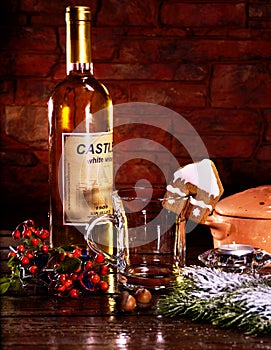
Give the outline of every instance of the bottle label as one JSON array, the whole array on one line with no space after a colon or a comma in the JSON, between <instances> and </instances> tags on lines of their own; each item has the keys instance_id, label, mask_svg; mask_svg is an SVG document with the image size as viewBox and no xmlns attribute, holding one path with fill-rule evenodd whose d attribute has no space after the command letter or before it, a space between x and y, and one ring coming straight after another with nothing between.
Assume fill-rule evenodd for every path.
<instances>
[{"instance_id":1,"label":"bottle label","mask_svg":"<svg viewBox=\"0 0 271 350\"><path fill-rule=\"evenodd\" d=\"M62 133L62 164L61 166L63 206L63 224L68 225L85 225L93 215L100 215L112 212L111 195L113 187L113 132L106 132L102 133Z\"/></svg>"}]
</instances>

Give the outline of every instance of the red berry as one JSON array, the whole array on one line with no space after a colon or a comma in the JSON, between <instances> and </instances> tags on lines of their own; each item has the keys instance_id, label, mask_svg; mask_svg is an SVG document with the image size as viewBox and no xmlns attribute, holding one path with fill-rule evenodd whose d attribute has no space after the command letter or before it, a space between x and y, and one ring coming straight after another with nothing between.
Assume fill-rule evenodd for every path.
<instances>
[{"instance_id":1,"label":"red berry","mask_svg":"<svg viewBox=\"0 0 271 350\"><path fill-rule=\"evenodd\" d=\"M41 238L41 231L39 230L35 230L34 232L37 237Z\"/></svg>"},{"instance_id":2,"label":"red berry","mask_svg":"<svg viewBox=\"0 0 271 350\"><path fill-rule=\"evenodd\" d=\"M59 282L64 285L66 281L67 277L67 275L65 274L60 274L59 277Z\"/></svg>"},{"instance_id":3,"label":"red berry","mask_svg":"<svg viewBox=\"0 0 271 350\"><path fill-rule=\"evenodd\" d=\"M46 254L48 253L49 249L50 248L46 245L42 245L41 247L41 251Z\"/></svg>"},{"instance_id":4,"label":"red berry","mask_svg":"<svg viewBox=\"0 0 271 350\"><path fill-rule=\"evenodd\" d=\"M93 276L92 274L91 281L93 284L96 284L100 282L100 276L98 274L94 274Z\"/></svg>"},{"instance_id":5,"label":"red berry","mask_svg":"<svg viewBox=\"0 0 271 350\"><path fill-rule=\"evenodd\" d=\"M65 284L58 284L55 289L59 292L63 292L67 289L66 288Z\"/></svg>"},{"instance_id":6,"label":"red berry","mask_svg":"<svg viewBox=\"0 0 271 350\"><path fill-rule=\"evenodd\" d=\"M14 252L9 252L8 257L9 258L16 256L16 253Z\"/></svg>"},{"instance_id":7,"label":"red berry","mask_svg":"<svg viewBox=\"0 0 271 350\"><path fill-rule=\"evenodd\" d=\"M92 269L93 263L92 261L87 261L85 264L85 270L89 271L90 270Z\"/></svg>"},{"instance_id":8,"label":"red berry","mask_svg":"<svg viewBox=\"0 0 271 350\"><path fill-rule=\"evenodd\" d=\"M22 232L24 233L22 234L24 238L29 239L32 235L32 230L30 229L26 229Z\"/></svg>"},{"instance_id":9,"label":"red berry","mask_svg":"<svg viewBox=\"0 0 271 350\"><path fill-rule=\"evenodd\" d=\"M103 291L105 291L109 289L109 286L107 282L105 281L100 281L99 284L99 289Z\"/></svg>"},{"instance_id":10,"label":"red berry","mask_svg":"<svg viewBox=\"0 0 271 350\"><path fill-rule=\"evenodd\" d=\"M27 250L25 254L25 256L29 258L29 259L33 259L34 258L34 254L32 250Z\"/></svg>"},{"instance_id":11,"label":"red berry","mask_svg":"<svg viewBox=\"0 0 271 350\"><path fill-rule=\"evenodd\" d=\"M17 248L17 252L22 253L26 250L25 249L24 245L18 245Z\"/></svg>"},{"instance_id":12,"label":"red berry","mask_svg":"<svg viewBox=\"0 0 271 350\"><path fill-rule=\"evenodd\" d=\"M49 239L50 233L48 230L44 229L43 228L40 232L40 236L39 236L42 240L46 240L48 237Z\"/></svg>"},{"instance_id":13,"label":"red berry","mask_svg":"<svg viewBox=\"0 0 271 350\"><path fill-rule=\"evenodd\" d=\"M14 230L16 231L12 232L12 236L14 240L20 239L21 235L20 231L18 230Z\"/></svg>"},{"instance_id":14,"label":"red berry","mask_svg":"<svg viewBox=\"0 0 271 350\"><path fill-rule=\"evenodd\" d=\"M95 258L95 261L98 263L103 263L105 258L104 259L104 255L102 254L97 254Z\"/></svg>"},{"instance_id":15,"label":"red berry","mask_svg":"<svg viewBox=\"0 0 271 350\"><path fill-rule=\"evenodd\" d=\"M29 263L29 258L25 256L24 255L21 259L21 264L24 265L28 265Z\"/></svg>"},{"instance_id":16,"label":"red berry","mask_svg":"<svg viewBox=\"0 0 271 350\"><path fill-rule=\"evenodd\" d=\"M78 279L79 275L79 273L72 273L71 276L70 276L73 281L76 281Z\"/></svg>"},{"instance_id":17,"label":"red berry","mask_svg":"<svg viewBox=\"0 0 271 350\"><path fill-rule=\"evenodd\" d=\"M109 270L108 266L106 265L101 265L100 270L100 274L103 275L107 275Z\"/></svg>"},{"instance_id":18,"label":"red berry","mask_svg":"<svg viewBox=\"0 0 271 350\"><path fill-rule=\"evenodd\" d=\"M36 246L35 247L39 245L40 240L36 238L32 238L30 243L31 243L32 246Z\"/></svg>"},{"instance_id":19,"label":"red berry","mask_svg":"<svg viewBox=\"0 0 271 350\"><path fill-rule=\"evenodd\" d=\"M72 279L70 279L68 278L65 282L65 286L68 291L71 287L72 287L73 283Z\"/></svg>"},{"instance_id":20,"label":"red berry","mask_svg":"<svg viewBox=\"0 0 271 350\"><path fill-rule=\"evenodd\" d=\"M35 265L33 265L29 267L29 270L31 274L35 274L38 270L38 267Z\"/></svg>"},{"instance_id":21,"label":"red berry","mask_svg":"<svg viewBox=\"0 0 271 350\"><path fill-rule=\"evenodd\" d=\"M80 295L80 291L77 289L73 288L72 290L71 288L70 294L69 294L71 298L78 298Z\"/></svg>"},{"instance_id":22,"label":"red berry","mask_svg":"<svg viewBox=\"0 0 271 350\"><path fill-rule=\"evenodd\" d=\"M78 258L82 255L82 253L81 249L77 248L79 249L75 249L73 253L73 257Z\"/></svg>"}]
</instances>

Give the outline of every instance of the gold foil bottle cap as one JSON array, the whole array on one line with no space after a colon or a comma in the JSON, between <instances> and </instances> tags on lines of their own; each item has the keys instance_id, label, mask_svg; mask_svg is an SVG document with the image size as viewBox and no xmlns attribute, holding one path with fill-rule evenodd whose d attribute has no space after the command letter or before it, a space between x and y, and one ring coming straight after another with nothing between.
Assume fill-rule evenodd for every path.
<instances>
[{"instance_id":1,"label":"gold foil bottle cap","mask_svg":"<svg viewBox=\"0 0 271 350\"><path fill-rule=\"evenodd\" d=\"M78 6L70 7L70 6L66 8L66 21L91 21L91 10L89 7L83 6Z\"/></svg>"},{"instance_id":2,"label":"gold foil bottle cap","mask_svg":"<svg viewBox=\"0 0 271 350\"><path fill-rule=\"evenodd\" d=\"M76 64L81 63L91 63L92 59L91 54L91 11L89 7L83 6L77 6L73 7L66 7L66 48L67 63L72 63Z\"/></svg>"}]
</instances>

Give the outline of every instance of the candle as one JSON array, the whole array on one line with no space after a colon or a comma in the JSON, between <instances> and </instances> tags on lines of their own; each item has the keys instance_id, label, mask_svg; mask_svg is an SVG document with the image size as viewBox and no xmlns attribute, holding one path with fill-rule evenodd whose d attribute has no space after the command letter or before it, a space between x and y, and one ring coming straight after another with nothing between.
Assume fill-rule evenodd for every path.
<instances>
[{"instance_id":1,"label":"candle","mask_svg":"<svg viewBox=\"0 0 271 350\"><path fill-rule=\"evenodd\" d=\"M234 244L221 245L218 249L219 252L226 255L230 255L241 256L253 253L254 249L254 247L249 245L239 244L232 243Z\"/></svg>"}]
</instances>

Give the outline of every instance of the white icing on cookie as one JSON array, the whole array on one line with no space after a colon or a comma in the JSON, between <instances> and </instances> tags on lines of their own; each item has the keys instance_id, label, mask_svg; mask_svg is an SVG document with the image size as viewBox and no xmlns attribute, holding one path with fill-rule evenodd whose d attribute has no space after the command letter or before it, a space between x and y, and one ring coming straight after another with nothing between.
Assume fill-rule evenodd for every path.
<instances>
[{"instance_id":1,"label":"white icing on cookie","mask_svg":"<svg viewBox=\"0 0 271 350\"><path fill-rule=\"evenodd\" d=\"M171 192L171 193L179 195L181 197L186 197L186 194L183 192L177 187L173 187L172 185L168 185L167 187L167 191Z\"/></svg>"},{"instance_id":2,"label":"white icing on cookie","mask_svg":"<svg viewBox=\"0 0 271 350\"><path fill-rule=\"evenodd\" d=\"M198 217L200 216L200 209L197 207L193 209L192 214L193 216Z\"/></svg>"},{"instance_id":3,"label":"white icing on cookie","mask_svg":"<svg viewBox=\"0 0 271 350\"><path fill-rule=\"evenodd\" d=\"M204 201L200 200L196 200L195 198L191 197L190 198L190 202L191 204L202 208L206 208L210 210L211 212L213 208L212 206L205 203Z\"/></svg>"},{"instance_id":4,"label":"white icing on cookie","mask_svg":"<svg viewBox=\"0 0 271 350\"><path fill-rule=\"evenodd\" d=\"M211 165L211 160L207 159L203 159L201 162L189 164L179 169L174 173L174 177L173 182L175 182L179 179L186 183L188 182L194 185L200 189L203 190L211 196L212 194L215 198L220 195L220 191L217 180Z\"/></svg>"}]
</instances>

